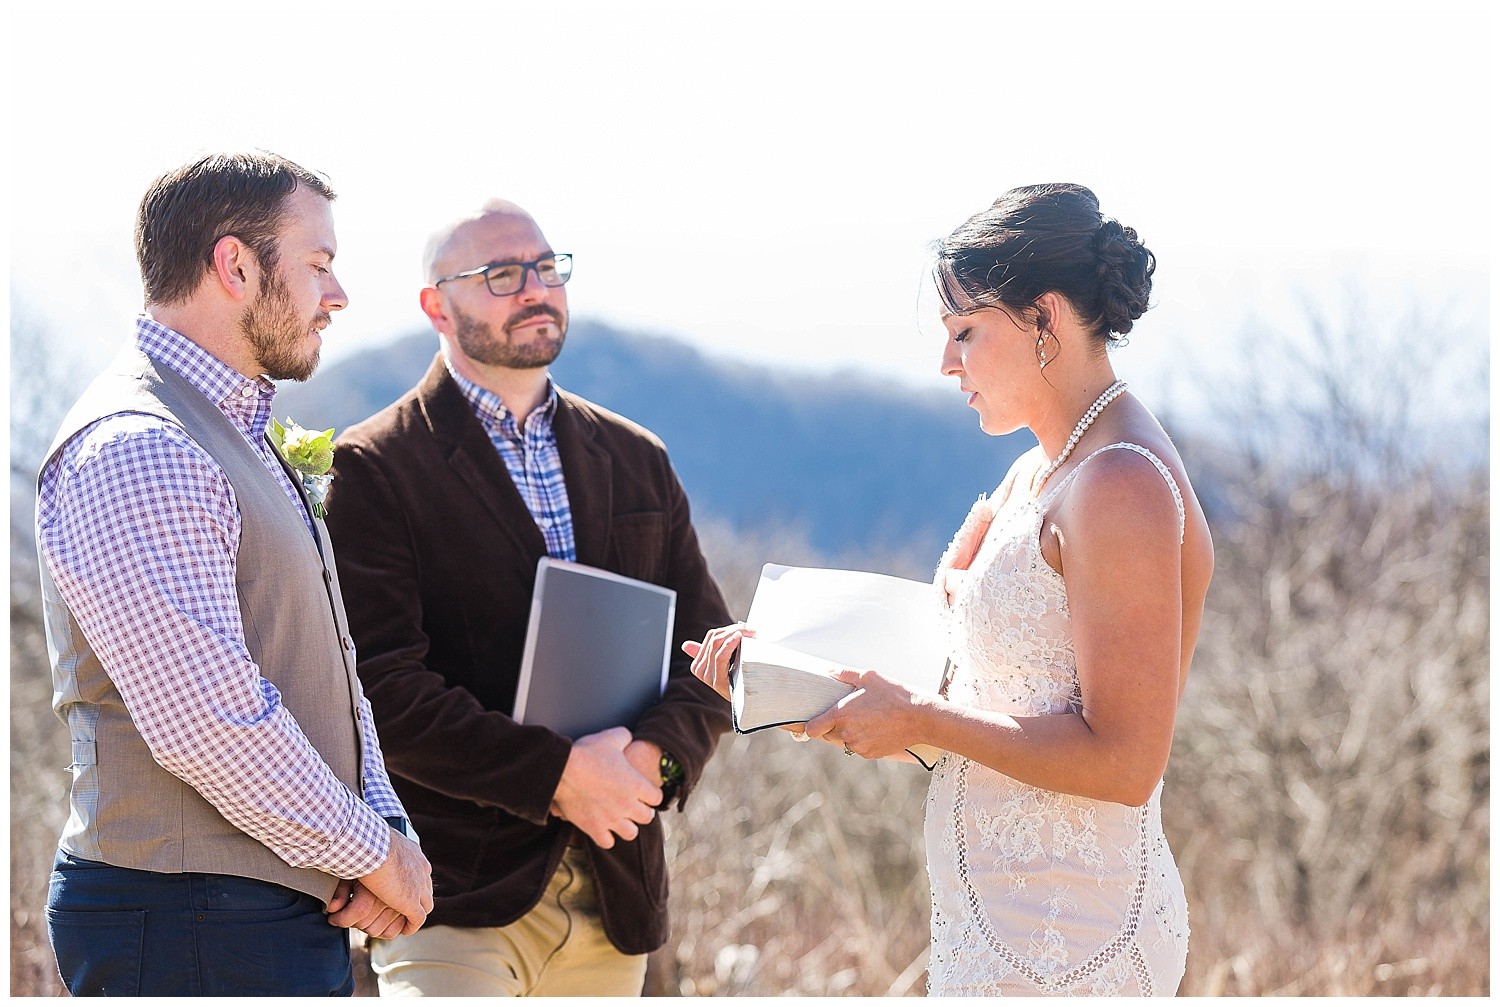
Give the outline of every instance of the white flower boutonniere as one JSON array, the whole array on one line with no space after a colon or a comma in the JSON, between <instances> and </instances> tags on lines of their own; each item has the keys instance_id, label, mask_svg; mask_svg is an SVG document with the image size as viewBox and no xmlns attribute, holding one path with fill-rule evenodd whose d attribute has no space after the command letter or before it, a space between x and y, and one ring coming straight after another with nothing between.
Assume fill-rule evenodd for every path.
<instances>
[{"instance_id":1,"label":"white flower boutonniere","mask_svg":"<svg viewBox=\"0 0 1500 1007\"><path fill-rule=\"evenodd\" d=\"M334 450L333 440L334 428L318 433L299 426L289 416L284 427L272 417L269 438L290 467L297 472L311 502L314 517L321 520L327 513L324 502L332 480L331 469Z\"/></svg>"}]
</instances>

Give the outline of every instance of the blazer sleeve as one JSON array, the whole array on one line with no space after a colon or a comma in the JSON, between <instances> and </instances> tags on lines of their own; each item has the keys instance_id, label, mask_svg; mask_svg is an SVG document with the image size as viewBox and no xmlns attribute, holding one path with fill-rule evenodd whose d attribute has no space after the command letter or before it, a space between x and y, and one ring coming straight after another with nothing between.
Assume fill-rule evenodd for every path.
<instances>
[{"instance_id":1,"label":"blazer sleeve","mask_svg":"<svg viewBox=\"0 0 1500 1007\"><path fill-rule=\"evenodd\" d=\"M382 468L382 459L359 444L339 444L326 519L334 544L337 569L358 654L358 673L371 704L388 767L396 775L452 798L495 807L538 825L546 825L553 796L571 750L571 741L545 727L520 725L504 713L487 710L469 690L449 685L443 675L426 665L430 644L424 629L420 557L416 549L411 511L422 504L420 495L397 485Z\"/></svg>"},{"instance_id":2,"label":"blazer sleeve","mask_svg":"<svg viewBox=\"0 0 1500 1007\"><path fill-rule=\"evenodd\" d=\"M680 482L663 452L661 459L668 524L665 586L677 591L677 611L668 681L661 701L641 717L634 736L654 742L681 762L686 774L675 804L681 810L712 755L719 737L733 727L728 703L691 673L691 660L680 649L681 641L702 639L708 630L733 622L719 588L710 573L691 520L689 503Z\"/></svg>"}]
</instances>

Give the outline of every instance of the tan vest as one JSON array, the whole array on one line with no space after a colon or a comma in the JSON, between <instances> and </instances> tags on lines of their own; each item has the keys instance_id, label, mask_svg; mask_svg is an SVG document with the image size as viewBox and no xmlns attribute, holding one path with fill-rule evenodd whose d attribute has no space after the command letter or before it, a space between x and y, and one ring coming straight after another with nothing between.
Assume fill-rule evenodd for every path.
<instances>
[{"instance_id":1,"label":"tan vest","mask_svg":"<svg viewBox=\"0 0 1500 1007\"><path fill-rule=\"evenodd\" d=\"M180 426L223 467L234 490L243 523L235 578L247 648L262 676L278 688L282 702L336 776L357 795L363 795L358 679L330 544L320 520L315 543L298 509L228 417L178 374L129 346L74 405L48 453L49 462L72 436L97 420L122 411L152 414ZM318 870L290 867L264 845L232 826L193 788L159 766L133 724L119 694L56 589L44 559L40 565L48 641L53 670L55 711L68 724L72 743L70 815L60 846L73 855L122 867L167 873L198 872L233 874L278 883L325 900L332 895L337 879Z\"/></svg>"}]
</instances>

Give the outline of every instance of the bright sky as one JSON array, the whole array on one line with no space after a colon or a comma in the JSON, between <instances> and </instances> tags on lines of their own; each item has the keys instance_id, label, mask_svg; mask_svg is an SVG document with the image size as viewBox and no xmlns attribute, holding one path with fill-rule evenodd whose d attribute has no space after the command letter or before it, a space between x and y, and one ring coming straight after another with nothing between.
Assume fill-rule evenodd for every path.
<instances>
[{"instance_id":1,"label":"bright sky","mask_svg":"<svg viewBox=\"0 0 1500 1007\"><path fill-rule=\"evenodd\" d=\"M101 363L140 304L130 232L138 199L152 177L206 149L264 146L327 174L337 190L338 272L352 300L328 334L325 361L425 325L416 305L421 246L433 226L495 194L531 209L554 247L577 256L569 297L575 314L684 338L717 355L830 371L848 367L936 388L939 350L916 333L915 294L927 244L1011 186L1054 179L1084 182L1159 255L1155 302L1116 365L1150 395L1183 380L1182 362L1220 359L1243 336L1246 315L1297 328L1296 291L1329 298L1350 279L1387 311L1422 302L1482 346L1489 307L1493 31L1480 5L1337 3L1256 4L878 3L443 3L410 4L58 4L10 13L12 295L17 307L45 316L63 346ZM1471 355L1452 379L1473 379Z\"/></svg>"}]
</instances>

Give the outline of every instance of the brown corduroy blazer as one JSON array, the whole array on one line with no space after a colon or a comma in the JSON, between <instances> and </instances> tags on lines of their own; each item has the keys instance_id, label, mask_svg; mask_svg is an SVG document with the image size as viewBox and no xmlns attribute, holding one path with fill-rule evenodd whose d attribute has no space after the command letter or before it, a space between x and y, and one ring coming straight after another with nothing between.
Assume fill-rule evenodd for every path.
<instances>
[{"instance_id":1,"label":"brown corduroy blazer","mask_svg":"<svg viewBox=\"0 0 1500 1007\"><path fill-rule=\"evenodd\" d=\"M572 742L544 727L518 725L511 717L538 559L546 554L544 540L499 455L439 356L415 389L338 438L327 516L364 688L371 703L386 763L433 867L436 902L429 925L504 926L535 906L576 829L548 814ZM727 703L693 677L677 644L732 620L699 548L685 495L660 441L650 432L577 396L562 391L554 423L570 505L579 561L675 589L678 594L669 683L661 702L645 714L633 733L673 753L687 771L676 806L685 802L730 721ZM621 951L637 955L661 947L668 934L666 869L659 817L635 839L602 851L583 837L595 875L606 934Z\"/></svg>"}]
</instances>

